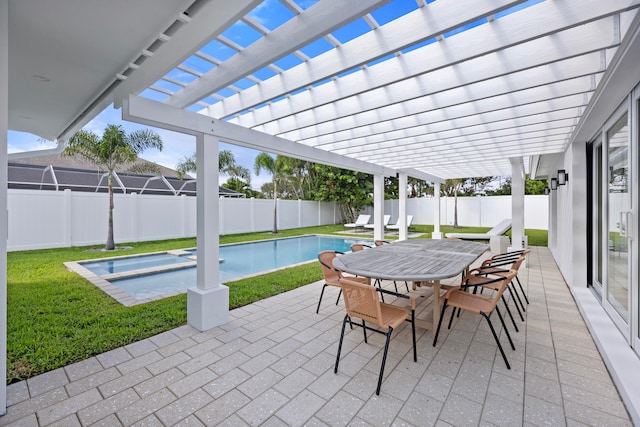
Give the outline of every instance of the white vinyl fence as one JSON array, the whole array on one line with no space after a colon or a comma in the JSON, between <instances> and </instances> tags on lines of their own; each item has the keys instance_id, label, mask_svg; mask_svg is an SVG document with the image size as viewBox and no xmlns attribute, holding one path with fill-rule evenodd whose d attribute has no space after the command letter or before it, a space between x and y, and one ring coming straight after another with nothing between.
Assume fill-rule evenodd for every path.
<instances>
[{"instance_id":1,"label":"white vinyl fence","mask_svg":"<svg viewBox=\"0 0 640 427\"><path fill-rule=\"evenodd\" d=\"M107 235L108 195L103 193L74 192L67 190L62 192L8 189L9 236L8 251L104 244ZM116 243L167 239L196 236L196 197L126 194L114 194L114 236ZM230 234L272 230L274 200L221 198L219 216L219 234ZM341 223L342 219L338 205L332 202L278 200L278 229L285 229ZM492 227L502 220L511 216L511 196L506 196L492 197L458 197L458 223L462 226L479 226ZM548 229L548 196L525 196L525 228ZM408 199L407 208L408 214L414 215L414 224L433 224L435 204L434 198ZM441 203L441 224L453 224L453 198L442 198ZM392 215L391 221L395 223L398 216L398 200L386 200L384 213Z\"/></svg>"},{"instance_id":2,"label":"white vinyl fence","mask_svg":"<svg viewBox=\"0 0 640 427\"><path fill-rule=\"evenodd\" d=\"M9 235L8 244L9 251L101 244L107 240L108 194L101 193L73 192L67 189L63 192L9 189L8 196ZM114 194L114 238L116 243L167 239L196 236L196 198L185 196L176 197L160 195ZM271 230L273 225L274 200L220 198L219 234L230 234ZM286 229L340 223L340 212L335 203L307 201L278 200L278 229Z\"/></svg>"},{"instance_id":3,"label":"white vinyl fence","mask_svg":"<svg viewBox=\"0 0 640 427\"><path fill-rule=\"evenodd\" d=\"M504 219L511 218L511 196L476 196L472 197L458 197L458 226L493 227ZM548 229L548 196L542 195L525 195L525 228L532 229ZM407 214L414 215L413 224L434 224L434 214L437 201L433 198L413 198L407 200ZM440 209L440 224L452 225L454 221L454 206L455 202L453 197L442 197ZM399 209L398 200L385 200L385 214L391 215L391 224L397 221ZM365 213L372 213L372 208L368 208Z\"/></svg>"}]
</instances>

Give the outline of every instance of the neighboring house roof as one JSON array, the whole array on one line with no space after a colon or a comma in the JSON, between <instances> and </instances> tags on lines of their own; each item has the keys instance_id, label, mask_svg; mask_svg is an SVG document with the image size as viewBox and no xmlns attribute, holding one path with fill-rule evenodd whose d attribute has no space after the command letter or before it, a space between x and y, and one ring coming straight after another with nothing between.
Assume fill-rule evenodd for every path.
<instances>
[{"instance_id":1,"label":"neighboring house roof","mask_svg":"<svg viewBox=\"0 0 640 427\"><path fill-rule=\"evenodd\" d=\"M97 192L107 192L107 183L104 175L105 171L98 168L93 164L78 156L48 155L44 156L13 160L8 165L8 188L23 189L58 190L70 189L74 191ZM192 176L185 175L184 179L179 179L175 170L157 164L160 174L138 174L127 172L130 167L123 167L115 169L117 177L114 183L114 192L148 194L179 195L183 194L196 196L196 183ZM243 193L219 187L219 195L225 197L246 197ZM137 163L152 163L143 159L139 159Z\"/></svg>"}]
</instances>

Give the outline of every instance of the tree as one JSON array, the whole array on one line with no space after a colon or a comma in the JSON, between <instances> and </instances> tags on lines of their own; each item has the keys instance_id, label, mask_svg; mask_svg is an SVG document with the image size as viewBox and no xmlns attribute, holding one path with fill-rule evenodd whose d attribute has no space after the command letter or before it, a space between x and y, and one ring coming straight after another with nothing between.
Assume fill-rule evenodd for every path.
<instances>
[{"instance_id":1,"label":"tree","mask_svg":"<svg viewBox=\"0 0 640 427\"><path fill-rule=\"evenodd\" d=\"M250 185L251 179L250 171L246 168L236 164L234 153L229 150L220 150L218 157L218 164L219 174L242 179ZM190 157L184 157L176 166L177 176L182 179L186 173L193 172L197 172L197 160L196 153L193 153Z\"/></svg>"},{"instance_id":2,"label":"tree","mask_svg":"<svg viewBox=\"0 0 640 427\"><path fill-rule=\"evenodd\" d=\"M158 172L157 165L150 163L136 164L139 154L145 150L151 148L162 150L163 144L159 135L152 130L140 130L132 132L127 135L121 125L108 124L101 138L93 132L81 130L72 136L62 154L66 156L73 156L77 155L91 162L100 168L107 170L109 203L108 214L108 234L105 249L110 250L115 249L113 233L113 210L114 206L113 193L113 174L118 167L130 165L129 171L140 173Z\"/></svg>"},{"instance_id":3,"label":"tree","mask_svg":"<svg viewBox=\"0 0 640 427\"><path fill-rule=\"evenodd\" d=\"M284 174L288 165L288 158L284 156L278 156L275 158L268 153L262 151L255 159L254 167L256 175L260 175L261 170L267 171L272 177L274 208L273 228L272 233L277 235L277 208L278 186L278 182Z\"/></svg>"},{"instance_id":4,"label":"tree","mask_svg":"<svg viewBox=\"0 0 640 427\"><path fill-rule=\"evenodd\" d=\"M323 201L334 201L340 203L343 212L343 218L350 222L353 222L363 207L372 204L372 199L373 185L372 176L368 174L317 164L314 167L314 178L312 184L312 193L314 200Z\"/></svg>"},{"instance_id":5,"label":"tree","mask_svg":"<svg viewBox=\"0 0 640 427\"><path fill-rule=\"evenodd\" d=\"M443 185L442 183L441 189L442 193L447 196L454 196L454 219L453 228L458 228L458 210L457 199L460 189L466 180L462 178L455 179L447 179Z\"/></svg>"}]
</instances>

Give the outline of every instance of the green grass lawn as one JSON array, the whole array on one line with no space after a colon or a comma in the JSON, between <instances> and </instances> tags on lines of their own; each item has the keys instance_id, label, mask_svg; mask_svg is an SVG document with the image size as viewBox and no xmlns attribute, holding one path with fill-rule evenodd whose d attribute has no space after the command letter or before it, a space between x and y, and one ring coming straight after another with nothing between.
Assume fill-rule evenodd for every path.
<instances>
[{"instance_id":1,"label":"green grass lawn","mask_svg":"<svg viewBox=\"0 0 640 427\"><path fill-rule=\"evenodd\" d=\"M124 307L77 274L67 271L62 262L194 247L196 238L150 242L118 244L132 248L108 253L92 250L86 247L10 252L7 257L8 305L7 309L8 325L7 347L8 351L7 371L8 383L31 377L186 324L186 294L132 307ZM317 262L230 283L230 308L236 308L321 279L322 274ZM344 229L340 224L281 231L276 237L270 233L255 233L221 236L220 244L293 236L312 233L331 234ZM547 246L547 230L526 230L531 246ZM430 237L433 226L413 225L410 231L424 233L423 237ZM463 228L456 231L483 232L490 228ZM442 227L443 232L453 231L448 227Z\"/></svg>"}]
</instances>

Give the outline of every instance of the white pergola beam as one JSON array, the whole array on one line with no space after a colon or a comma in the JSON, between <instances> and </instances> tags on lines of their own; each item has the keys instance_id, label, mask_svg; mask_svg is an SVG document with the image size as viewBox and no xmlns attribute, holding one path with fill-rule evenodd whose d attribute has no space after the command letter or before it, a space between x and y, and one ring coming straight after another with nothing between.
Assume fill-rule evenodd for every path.
<instances>
[{"instance_id":1,"label":"white pergola beam","mask_svg":"<svg viewBox=\"0 0 640 427\"><path fill-rule=\"evenodd\" d=\"M158 80L170 69L178 67L181 63L209 41L227 29L227 25L235 22L259 5L263 0L236 0L232 1L215 1L201 2L201 8L173 35L150 57L139 66L138 70L130 75L114 92L114 106L117 108L121 106L123 99L132 93L138 93ZM200 77L200 72L184 69L188 72Z\"/></svg>"},{"instance_id":2,"label":"white pergola beam","mask_svg":"<svg viewBox=\"0 0 640 427\"><path fill-rule=\"evenodd\" d=\"M461 64L451 67L451 73L444 76L445 82L437 76L431 76L440 85L427 84L428 75L418 77L416 82L406 81L396 85L391 95L404 94L400 100L389 97L390 103L373 110L359 110L345 117L337 117L333 120L321 122L298 128L290 128L286 132L283 120L279 121L277 131L278 135L289 139L303 142L308 145L316 146L333 143L360 136L356 130L361 127L388 122L398 119L410 120L418 114L433 110L438 110L460 104L462 99L466 103L553 84L557 82L589 76L604 71L603 55L600 51L537 67L450 89L420 95L411 89L416 86L425 89L438 90L447 86L456 84L456 77L465 82L465 76L474 74L474 70ZM375 92L364 94L359 98L366 98L367 106L373 103L378 104L383 94ZM490 65L495 65L494 70L500 74L507 72L498 58L486 58L496 60ZM345 110L341 104L348 104L350 100L346 99L333 104L341 111ZM270 131L266 124L261 130ZM295 119L285 121L294 123ZM418 123L423 123L417 119L413 119Z\"/></svg>"},{"instance_id":3,"label":"white pergola beam","mask_svg":"<svg viewBox=\"0 0 640 427\"><path fill-rule=\"evenodd\" d=\"M346 8L343 0L324 0L296 16L253 44L215 68L206 73L203 77L191 83L171 96L166 102L170 105L184 108L228 86L233 83L287 55L359 17L390 1L391 0L360 0L356 2L352 2Z\"/></svg>"},{"instance_id":4,"label":"white pergola beam","mask_svg":"<svg viewBox=\"0 0 640 427\"><path fill-rule=\"evenodd\" d=\"M9 110L8 93L9 86L8 75L9 14L8 9L8 2L4 1L0 3L0 181L3 185L0 189L0 224L4 224L0 228L0 371L2 376L0 386L0 416L6 413L7 401L7 364L7 262L8 218L7 195L8 170L7 163L8 131L8 114Z\"/></svg>"},{"instance_id":5,"label":"white pergola beam","mask_svg":"<svg viewBox=\"0 0 640 427\"><path fill-rule=\"evenodd\" d=\"M389 124L385 123L361 129L357 132L347 132L351 137L337 143L322 145L318 147L346 154L358 152L361 145L368 150L376 143L382 144L386 141L431 134L436 140L452 135L464 135L468 133L464 128L487 126L497 121L540 114L582 106L587 104L583 94L594 91L590 79L583 78L579 81L566 81L540 88L535 88L528 90L469 103L463 103L450 107L430 111L394 121Z\"/></svg>"},{"instance_id":6,"label":"white pergola beam","mask_svg":"<svg viewBox=\"0 0 640 427\"><path fill-rule=\"evenodd\" d=\"M361 172L389 176L395 175L396 171L392 169L310 147L277 137L249 129L220 120L137 96L131 94L123 104L123 119L194 135L201 133L217 136L221 140L234 144L254 149L301 159Z\"/></svg>"},{"instance_id":7,"label":"white pergola beam","mask_svg":"<svg viewBox=\"0 0 640 427\"><path fill-rule=\"evenodd\" d=\"M488 16L523 1L503 0L494 0L479 2L475 0L441 0L426 7L416 10L340 46L340 49L331 50L285 72L281 75L246 90L240 95L230 97L209 107L207 111L210 116L221 118L228 117L261 104L266 100L274 99L339 74L344 71L355 68L391 53L398 52L409 46L435 37L460 26ZM342 13L346 10L342 1ZM350 7L360 2L351 2ZM414 28L422 28L419 32ZM455 1L456 7L452 7Z\"/></svg>"},{"instance_id":8,"label":"white pergola beam","mask_svg":"<svg viewBox=\"0 0 640 427\"><path fill-rule=\"evenodd\" d=\"M569 11L557 11L562 2L546 2L530 7L531 12L527 14L512 14L490 23L473 28L438 43L431 44L343 77L337 81L329 82L239 117L237 123L247 127L253 127L340 100L349 97L354 97L381 87L390 92L394 83L459 63L498 53L519 69L528 68L516 65L533 60L537 66L548 57L548 62L575 55L573 46L584 42L584 37L594 43L618 43L615 21L610 15L614 12L628 7L629 2L619 0L605 3L597 0L586 0L586 4ZM520 56L503 51L516 46L523 50ZM566 31L566 35L557 43L557 33ZM495 77L495 71L488 69L486 78ZM541 14L541 19L531 19L531 14ZM483 68L480 64L472 68L481 73ZM579 23L588 24L581 27L575 27ZM640 0L633 0L634 8ZM544 37L553 33L554 37ZM304 124L299 122L297 127Z\"/></svg>"},{"instance_id":9,"label":"white pergola beam","mask_svg":"<svg viewBox=\"0 0 640 427\"><path fill-rule=\"evenodd\" d=\"M398 170L399 173L404 173L411 177L434 183L438 183L440 184L445 181L441 177L437 176L424 172L415 169L407 168L403 168Z\"/></svg>"}]
</instances>

